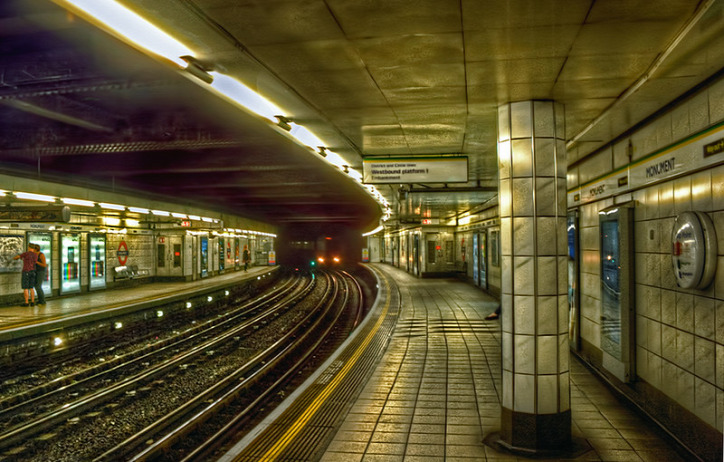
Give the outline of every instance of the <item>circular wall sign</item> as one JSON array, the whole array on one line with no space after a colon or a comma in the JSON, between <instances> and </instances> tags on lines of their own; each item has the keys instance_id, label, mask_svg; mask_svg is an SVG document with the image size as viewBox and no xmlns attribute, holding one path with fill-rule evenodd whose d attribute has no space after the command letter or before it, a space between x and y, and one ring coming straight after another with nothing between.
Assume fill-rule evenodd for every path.
<instances>
[{"instance_id":1,"label":"circular wall sign","mask_svg":"<svg viewBox=\"0 0 724 462\"><path fill-rule=\"evenodd\" d=\"M120 264L121 265L125 265L127 261L129 253L128 248L128 247L125 241L121 241L118 248L117 253L118 260Z\"/></svg>"},{"instance_id":2,"label":"circular wall sign","mask_svg":"<svg viewBox=\"0 0 724 462\"><path fill-rule=\"evenodd\" d=\"M717 241L713 223L707 215L699 212L684 212L676 218L672 233L672 264L678 287L689 289L703 289L711 283L715 274L717 257Z\"/></svg>"}]
</instances>

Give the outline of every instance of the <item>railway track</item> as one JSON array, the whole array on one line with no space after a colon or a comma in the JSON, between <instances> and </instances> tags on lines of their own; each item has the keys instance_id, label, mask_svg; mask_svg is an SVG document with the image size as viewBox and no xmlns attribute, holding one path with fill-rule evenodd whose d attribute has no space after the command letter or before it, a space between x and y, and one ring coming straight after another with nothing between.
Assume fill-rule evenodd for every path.
<instances>
[{"instance_id":1,"label":"railway track","mask_svg":"<svg viewBox=\"0 0 724 462\"><path fill-rule=\"evenodd\" d=\"M0 460L195 460L208 455L225 443L227 434L237 433L241 427L252 420L271 398L277 397L314 356L336 333L350 329L340 326L339 319L347 319L351 296L357 311L361 310L360 289L354 287L348 274L325 274L291 282L254 303L246 303L158 342L119 356L101 367L97 365L0 400Z\"/></svg>"}]
</instances>

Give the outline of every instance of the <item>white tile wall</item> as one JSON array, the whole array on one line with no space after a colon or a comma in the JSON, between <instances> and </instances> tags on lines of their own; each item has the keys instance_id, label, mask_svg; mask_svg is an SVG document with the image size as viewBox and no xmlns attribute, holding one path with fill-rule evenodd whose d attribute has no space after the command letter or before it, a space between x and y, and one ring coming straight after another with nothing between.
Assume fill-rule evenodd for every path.
<instances>
[{"instance_id":1,"label":"white tile wall","mask_svg":"<svg viewBox=\"0 0 724 462\"><path fill-rule=\"evenodd\" d=\"M535 413L535 398L536 394L535 381L536 376L533 375L514 373L515 387L514 410L518 412L529 413Z\"/></svg>"},{"instance_id":2,"label":"white tile wall","mask_svg":"<svg viewBox=\"0 0 724 462\"><path fill-rule=\"evenodd\" d=\"M715 385L721 389L724 389L724 347L721 343L717 343L715 355L716 355L715 376ZM724 419L724 414L722 416Z\"/></svg>"},{"instance_id":3,"label":"white tile wall","mask_svg":"<svg viewBox=\"0 0 724 462\"><path fill-rule=\"evenodd\" d=\"M537 321L538 334L543 335L552 335L557 333L558 329L558 297L554 296L538 296Z\"/></svg>"},{"instance_id":4,"label":"white tile wall","mask_svg":"<svg viewBox=\"0 0 724 462\"><path fill-rule=\"evenodd\" d=\"M559 375L540 375L537 377L538 383L538 397L537 401L538 413L543 414L553 414L559 412L558 399L558 385Z\"/></svg>"},{"instance_id":5,"label":"white tile wall","mask_svg":"<svg viewBox=\"0 0 724 462\"><path fill-rule=\"evenodd\" d=\"M676 292L676 320L675 325L682 330L689 332L693 332L694 328L693 296L688 293Z\"/></svg>"},{"instance_id":6,"label":"white tile wall","mask_svg":"<svg viewBox=\"0 0 724 462\"><path fill-rule=\"evenodd\" d=\"M665 324L662 327L662 334L661 338L662 340L661 349L662 357L671 363L675 363L677 358L676 345L676 329Z\"/></svg>"},{"instance_id":7,"label":"white tile wall","mask_svg":"<svg viewBox=\"0 0 724 462\"><path fill-rule=\"evenodd\" d=\"M514 370L519 373L526 374L535 374L535 362L536 354L535 350L536 344L536 337L532 335L514 335L514 347L515 351Z\"/></svg>"},{"instance_id":8,"label":"white tile wall","mask_svg":"<svg viewBox=\"0 0 724 462\"><path fill-rule=\"evenodd\" d=\"M716 300L716 310L715 314L716 324L716 328L715 341L719 344L724 344L724 301L720 300ZM721 370L722 374L724 374L724 369Z\"/></svg>"},{"instance_id":9,"label":"white tile wall","mask_svg":"<svg viewBox=\"0 0 724 462\"><path fill-rule=\"evenodd\" d=\"M629 157L629 144L628 140L624 140L614 144L612 152L613 154L613 168L616 169L624 166L628 164L631 160Z\"/></svg>"},{"instance_id":10,"label":"white tile wall","mask_svg":"<svg viewBox=\"0 0 724 462\"><path fill-rule=\"evenodd\" d=\"M648 382L653 386L660 389L662 381L662 359L660 355L650 352L646 355L648 356L649 373L649 377Z\"/></svg>"},{"instance_id":11,"label":"white tile wall","mask_svg":"<svg viewBox=\"0 0 724 462\"><path fill-rule=\"evenodd\" d=\"M709 297L695 296L694 299L694 317L695 335L714 341L715 339L715 328L716 324L715 317L715 300Z\"/></svg>"},{"instance_id":12,"label":"white tile wall","mask_svg":"<svg viewBox=\"0 0 724 462\"><path fill-rule=\"evenodd\" d=\"M674 204L673 215L675 216L683 212L692 210L691 177L685 177L674 180Z\"/></svg>"},{"instance_id":13,"label":"white tile wall","mask_svg":"<svg viewBox=\"0 0 724 462\"><path fill-rule=\"evenodd\" d=\"M721 388L717 388L716 393L716 404L717 410L716 427L721 433L724 429L724 392Z\"/></svg>"},{"instance_id":14,"label":"white tile wall","mask_svg":"<svg viewBox=\"0 0 724 462\"><path fill-rule=\"evenodd\" d=\"M721 431L724 420L724 165L633 192L635 203L635 278L637 366L640 377L710 424ZM585 160L569 178L575 178L575 184L584 183L606 171L626 165L630 141L634 159L641 158L724 120L724 79L625 139ZM714 223L718 243L717 270L714 283L706 290L685 290L677 288L671 267L671 232L676 214L692 210L706 212ZM592 345L600 345L600 329L598 318L600 311L598 211L614 201L610 199L580 206L581 286L581 336Z\"/></svg>"},{"instance_id":15,"label":"white tile wall","mask_svg":"<svg viewBox=\"0 0 724 462\"><path fill-rule=\"evenodd\" d=\"M672 131L672 135L673 139L683 139L691 133L689 118L689 108L687 105L683 105L673 110L671 115Z\"/></svg>"},{"instance_id":16,"label":"white tile wall","mask_svg":"<svg viewBox=\"0 0 724 462\"><path fill-rule=\"evenodd\" d=\"M661 323L651 319L648 319L646 327L647 333L647 339L648 343L647 347L650 352L654 354L661 355L662 348L661 343L662 336L661 329Z\"/></svg>"},{"instance_id":17,"label":"white tile wall","mask_svg":"<svg viewBox=\"0 0 724 462\"><path fill-rule=\"evenodd\" d=\"M695 377L695 392L694 413L700 418L712 426L716 426L716 387L710 383Z\"/></svg>"},{"instance_id":18,"label":"white tile wall","mask_svg":"<svg viewBox=\"0 0 724 462\"><path fill-rule=\"evenodd\" d=\"M661 391L673 399L676 399L677 391L678 373L678 369L673 363L666 360L662 360L662 382Z\"/></svg>"},{"instance_id":19,"label":"white tile wall","mask_svg":"<svg viewBox=\"0 0 724 462\"><path fill-rule=\"evenodd\" d=\"M694 372L694 360L695 356L694 345L694 336L686 331L676 330L676 364L681 368L688 372Z\"/></svg>"},{"instance_id":20,"label":"white tile wall","mask_svg":"<svg viewBox=\"0 0 724 462\"><path fill-rule=\"evenodd\" d=\"M714 120L710 120L710 112L709 108L711 103L708 99L708 92L702 92L702 93L692 98L688 103L690 111L690 117L689 115L691 133L695 133L702 130L715 123Z\"/></svg>"},{"instance_id":21,"label":"white tile wall","mask_svg":"<svg viewBox=\"0 0 724 462\"><path fill-rule=\"evenodd\" d=\"M686 408L692 410L694 409L695 397L695 376L686 370L679 368L677 370L678 374L677 381L677 390L675 398L677 402Z\"/></svg>"},{"instance_id":22,"label":"white tile wall","mask_svg":"<svg viewBox=\"0 0 724 462\"><path fill-rule=\"evenodd\" d=\"M712 341L700 338L701 337L694 337L695 346L694 357L694 372L696 376L715 385L716 381L716 344Z\"/></svg>"},{"instance_id":23,"label":"white tile wall","mask_svg":"<svg viewBox=\"0 0 724 462\"><path fill-rule=\"evenodd\" d=\"M724 80L721 80L709 88L708 94L709 98L709 107L708 105L710 123L714 124L724 119Z\"/></svg>"},{"instance_id":24,"label":"white tile wall","mask_svg":"<svg viewBox=\"0 0 724 462\"><path fill-rule=\"evenodd\" d=\"M648 319L641 315L637 315L635 320L636 322L636 344L640 347L645 348L649 348L648 341Z\"/></svg>"},{"instance_id":25,"label":"white tile wall","mask_svg":"<svg viewBox=\"0 0 724 462\"><path fill-rule=\"evenodd\" d=\"M582 184L597 178L605 172L611 171L613 165L612 150L609 148L582 162L580 166L578 174L580 183Z\"/></svg>"}]
</instances>

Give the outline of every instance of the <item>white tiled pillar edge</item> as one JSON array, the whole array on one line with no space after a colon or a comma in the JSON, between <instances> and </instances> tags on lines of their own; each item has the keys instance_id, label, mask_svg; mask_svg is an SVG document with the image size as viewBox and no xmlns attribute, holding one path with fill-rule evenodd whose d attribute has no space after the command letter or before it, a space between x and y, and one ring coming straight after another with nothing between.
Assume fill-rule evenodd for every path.
<instances>
[{"instance_id":1,"label":"white tiled pillar edge","mask_svg":"<svg viewBox=\"0 0 724 462\"><path fill-rule=\"evenodd\" d=\"M566 180L566 160L563 105L551 101L521 101L500 106L498 110L499 200L501 227L502 280L502 334L503 386L501 440L512 448L535 450L559 449L570 442L570 406L567 287Z\"/></svg>"}]
</instances>

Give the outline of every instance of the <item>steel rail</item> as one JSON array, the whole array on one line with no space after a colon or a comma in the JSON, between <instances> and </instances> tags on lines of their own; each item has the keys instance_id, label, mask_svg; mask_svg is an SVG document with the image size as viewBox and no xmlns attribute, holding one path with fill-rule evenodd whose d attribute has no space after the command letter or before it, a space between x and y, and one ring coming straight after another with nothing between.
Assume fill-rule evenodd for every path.
<instances>
[{"instance_id":1,"label":"steel rail","mask_svg":"<svg viewBox=\"0 0 724 462\"><path fill-rule=\"evenodd\" d=\"M280 287L273 291L264 294L237 307L232 311L219 318L214 318L185 331L180 335L159 341L135 351L121 355L111 360L65 376L56 378L47 383L0 400L0 420L6 415L18 414L28 407L61 392L68 392L83 385L89 381L96 380L108 373L115 372L123 368L162 352L167 349L179 346L206 332L221 328L226 324L248 315L255 310L263 309L264 304L270 304L282 298L290 295L296 289L292 285L299 280L289 279Z\"/></svg>"},{"instance_id":2,"label":"steel rail","mask_svg":"<svg viewBox=\"0 0 724 462\"><path fill-rule=\"evenodd\" d=\"M315 329L303 329L322 310L328 310L336 298L336 286L330 282L319 302L296 326L242 366L193 399L137 433L95 459L94 462L122 460L134 461L149 460L168 451L170 447L216 414L238 397L239 393L254 385L277 365L307 339ZM141 445L146 445L142 451L132 456L128 455ZM330 302L328 298L331 291L335 293ZM163 436L157 436L171 427ZM318 316L317 323L325 316ZM147 444L151 439L153 443ZM329 282L329 277L325 276Z\"/></svg>"},{"instance_id":3,"label":"steel rail","mask_svg":"<svg viewBox=\"0 0 724 462\"><path fill-rule=\"evenodd\" d=\"M243 422L266 400L280 387L289 380L299 370L305 365L312 355L327 338L335 327L347 304L349 297L349 291L345 290L341 305L332 322L327 323L324 331L310 347L296 360L295 364L291 367L269 387L261 393L249 404L231 420L200 445L178 462L190 462L198 460L209 460L213 452L217 449L228 439L230 434L235 434ZM352 279L356 285L356 280Z\"/></svg>"},{"instance_id":4,"label":"steel rail","mask_svg":"<svg viewBox=\"0 0 724 462\"><path fill-rule=\"evenodd\" d=\"M215 338L194 347L185 353L163 361L150 370L135 375L85 396L59 409L48 413L39 418L23 424L9 431L0 434L0 448L4 448L28 439L37 434L110 400L143 383L149 382L181 364L194 358L209 349L228 339L238 335L262 320L272 315L286 306L288 302L283 300L279 302L270 309L252 318L245 320L243 324ZM308 285L303 291L299 293L299 297L303 296L310 290Z\"/></svg>"}]
</instances>

